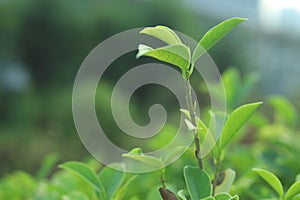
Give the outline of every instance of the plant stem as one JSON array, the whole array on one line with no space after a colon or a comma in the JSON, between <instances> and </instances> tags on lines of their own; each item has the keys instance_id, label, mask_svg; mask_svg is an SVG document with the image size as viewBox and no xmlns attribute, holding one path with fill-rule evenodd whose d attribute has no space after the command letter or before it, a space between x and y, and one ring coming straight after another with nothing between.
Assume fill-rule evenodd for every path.
<instances>
[{"instance_id":1,"label":"plant stem","mask_svg":"<svg viewBox=\"0 0 300 200\"><path fill-rule=\"evenodd\" d=\"M201 156L200 140L197 134L198 125L197 122L196 117L196 113L195 109L193 105L192 93L192 89L191 87L189 78L188 77L185 81L186 99L187 108L188 108L191 118L191 123L197 128L195 129L194 130L194 141L196 149L195 151L195 155L199 165L200 169L203 169L203 164Z\"/></svg>"},{"instance_id":2,"label":"plant stem","mask_svg":"<svg viewBox=\"0 0 300 200\"><path fill-rule=\"evenodd\" d=\"M220 164L221 164L220 160L220 156L218 154L216 162L216 167L215 174L213 182L212 195L213 196L215 195L215 191L218 183L219 176Z\"/></svg>"},{"instance_id":3,"label":"plant stem","mask_svg":"<svg viewBox=\"0 0 300 200\"><path fill-rule=\"evenodd\" d=\"M165 188L166 188L166 184L165 175L165 169L164 167L161 171L161 179L162 187Z\"/></svg>"}]
</instances>

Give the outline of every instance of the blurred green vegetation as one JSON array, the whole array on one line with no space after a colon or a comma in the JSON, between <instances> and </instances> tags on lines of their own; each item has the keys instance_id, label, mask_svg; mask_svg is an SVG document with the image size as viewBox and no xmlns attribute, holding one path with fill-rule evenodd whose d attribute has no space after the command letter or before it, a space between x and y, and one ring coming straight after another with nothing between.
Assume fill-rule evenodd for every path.
<instances>
[{"instance_id":1,"label":"blurred green vegetation","mask_svg":"<svg viewBox=\"0 0 300 200\"><path fill-rule=\"evenodd\" d=\"M71 103L72 85L79 66L90 50L102 41L112 35L131 28L161 24L165 24L187 33L195 33L200 32L200 26L190 26L187 20L192 24L201 24L201 18L178 1L132 1L64 0L47 0L43 1L35 0L13 0L0 2L0 71L1 75L0 84L0 96L1 100L0 111L0 157L1 163L0 174L18 169L24 169L32 172L36 170L43 157L50 152L60 152L62 160L81 158L87 153L79 140L72 120ZM134 55L131 59L126 58L122 60L124 70L113 67L104 78L105 87L100 90L109 90L114 80L127 70L135 65L130 64L134 59ZM111 113L106 104L101 106L102 101L106 101L106 95L99 95L99 114ZM104 121L109 132L118 132L112 118L105 117ZM21 73L20 78L15 71ZM144 95L140 95L141 100Z\"/></svg>"},{"instance_id":2,"label":"blurred green vegetation","mask_svg":"<svg viewBox=\"0 0 300 200\"><path fill-rule=\"evenodd\" d=\"M1 163L0 174L19 169L24 169L31 172L35 171L44 156L50 152L60 152L62 160L81 158L87 154L78 137L72 120L71 103L72 85L80 65L90 50L102 41L112 35L128 29L161 24L171 27L197 39L209 25L208 20L194 11L187 5L180 1L138 1L133 0L125 1L117 0L113 1L97 0L46 0L42 1L36 0L12 0L0 2L0 75L0 96L1 100L0 111L0 157ZM106 95L97 94L99 115L104 114L104 123L107 130L111 133L119 134L120 130L115 125L108 105L111 86L125 72L137 64L153 60L136 61L133 54L123 58L117 59L106 73L102 81L104 86L98 91L107 91ZM147 119L143 118L147 113L148 106L155 102L159 102L168 107L173 108L172 104L176 104L171 95L156 95L161 98L154 100L147 95L149 88L145 87L136 95L135 101L131 107L132 111L136 110L137 117L133 119L142 119L141 123L146 123ZM232 57L225 56L214 52L214 58L221 61L221 69ZM167 90L152 87L152 91L156 89L156 93L165 94ZM176 122L179 115L176 110L168 110L176 115L171 121ZM116 136L112 136L112 140L121 141ZM118 66L122 63L122 69ZM141 105L144 110L140 111Z\"/></svg>"}]
</instances>

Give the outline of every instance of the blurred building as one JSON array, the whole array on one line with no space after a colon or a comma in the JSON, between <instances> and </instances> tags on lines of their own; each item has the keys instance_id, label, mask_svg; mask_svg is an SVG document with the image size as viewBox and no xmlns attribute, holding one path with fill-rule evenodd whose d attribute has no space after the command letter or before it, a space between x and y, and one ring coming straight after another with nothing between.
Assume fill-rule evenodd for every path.
<instances>
[{"instance_id":1,"label":"blurred building","mask_svg":"<svg viewBox=\"0 0 300 200\"><path fill-rule=\"evenodd\" d=\"M249 70L258 70L261 74L260 86L263 93L272 93L289 94L292 96L300 96L296 93L300 83L299 77L300 73L299 65L300 61L300 0L242 0L244 1L236 0L225 1L221 0L203 0L200 2L196 0L190 0L190 2L199 13L217 21L232 17L245 17L250 20L243 25L246 31L243 39L246 44L242 46L245 48L238 52L231 52L239 56L243 63L238 67Z\"/></svg>"}]
</instances>

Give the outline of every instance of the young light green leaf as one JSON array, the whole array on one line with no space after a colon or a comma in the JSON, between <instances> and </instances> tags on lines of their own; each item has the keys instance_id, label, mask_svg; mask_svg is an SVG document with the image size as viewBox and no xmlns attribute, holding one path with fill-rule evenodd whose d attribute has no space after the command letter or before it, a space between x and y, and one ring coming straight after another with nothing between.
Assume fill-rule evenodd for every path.
<instances>
[{"instance_id":1,"label":"young light green leaf","mask_svg":"<svg viewBox=\"0 0 300 200\"><path fill-rule=\"evenodd\" d=\"M180 109L180 110L187 118L187 119L191 120L190 112L188 110L184 109Z\"/></svg>"},{"instance_id":2,"label":"young light green leaf","mask_svg":"<svg viewBox=\"0 0 300 200\"><path fill-rule=\"evenodd\" d=\"M141 33L149 35L159 39L162 41L167 43L168 44L182 44L181 40L180 39L176 33L171 29L165 26L158 25L158 26L153 27L149 27L145 28L141 31L139 32Z\"/></svg>"},{"instance_id":3,"label":"young light green leaf","mask_svg":"<svg viewBox=\"0 0 300 200\"><path fill-rule=\"evenodd\" d=\"M202 37L195 49L192 58L192 63L194 63L198 58L215 44L227 34L235 27L239 24L248 19L242 18L232 18L222 22L211 29Z\"/></svg>"},{"instance_id":4,"label":"young light green leaf","mask_svg":"<svg viewBox=\"0 0 300 200\"><path fill-rule=\"evenodd\" d=\"M136 148L134 148L128 153L131 154L144 155L142 149L138 147Z\"/></svg>"},{"instance_id":5,"label":"young light green leaf","mask_svg":"<svg viewBox=\"0 0 300 200\"><path fill-rule=\"evenodd\" d=\"M280 197L283 195L283 187L279 179L272 173L266 170L257 168L254 168L253 171L254 171L266 181L277 193Z\"/></svg>"},{"instance_id":6,"label":"young light green leaf","mask_svg":"<svg viewBox=\"0 0 300 200\"><path fill-rule=\"evenodd\" d=\"M197 124L198 128L198 133L197 133L200 137L201 138L205 138L206 135L210 132L209 129L199 117L196 117Z\"/></svg>"},{"instance_id":7,"label":"young light green leaf","mask_svg":"<svg viewBox=\"0 0 300 200\"><path fill-rule=\"evenodd\" d=\"M287 199L287 200L292 198L296 195L300 194L300 181L299 181L295 182L295 183L291 185L286 194L285 199Z\"/></svg>"},{"instance_id":8,"label":"young light green leaf","mask_svg":"<svg viewBox=\"0 0 300 200\"><path fill-rule=\"evenodd\" d=\"M187 199L183 190L181 190L177 192L177 194L180 200L187 200Z\"/></svg>"},{"instance_id":9,"label":"young light green leaf","mask_svg":"<svg viewBox=\"0 0 300 200\"><path fill-rule=\"evenodd\" d=\"M190 120L186 119L184 119L185 122L189 131L197 129L192 123Z\"/></svg>"},{"instance_id":10,"label":"young light green leaf","mask_svg":"<svg viewBox=\"0 0 300 200\"><path fill-rule=\"evenodd\" d=\"M262 104L262 102L258 102L256 103L252 103L241 106L232 112L232 113L229 117L224 126L220 137L219 145L222 150L229 142L234 136L237 132L247 121L261 104Z\"/></svg>"},{"instance_id":11,"label":"young light green leaf","mask_svg":"<svg viewBox=\"0 0 300 200\"><path fill-rule=\"evenodd\" d=\"M158 60L166 62L174 65L184 70L187 70L189 66L190 55L190 51L185 45L179 44L171 45L155 49L152 48L146 45L140 44L138 48L139 50L138 55L137 53L136 57L139 58L142 56L146 56L154 58Z\"/></svg>"},{"instance_id":12,"label":"young light green leaf","mask_svg":"<svg viewBox=\"0 0 300 200\"><path fill-rule=\"evenodd\" d=\"M224 180L218 185L217 185L215 193L218 194L225 193L229 193L231 187L234 181L235 177L236 174L234 170L230 169L226 169L224 172Z\"/></svg>"},{"instance_id":13,"label":"young light green leaf","mask_svg":"<svg viewBox=\"0 0 300 200\"><path fill-rule=\"evenodd\" d=\"M197 167L187 166L185 166L184 169L184 176L188 191L192 200L199 200L199 199L207 197L211 195L211 182L206 172L202 170Z\"/></svg>"},{"instance_id":14,"label":"young light green leaf","mask_svg":"<svg viewBox=\"0 0 300 200\"><path fill-rule=\"evenodd\" d=\"M159 159L158 158L146 155L142 155L127 153L129 154L124 154L122 155L123 157L132 159L141 163L142 164L149 166L151 166L159 168L163 167L163 162Z\"/></svg>"},{"instance_id":15,"label":"young light green leaf","mask_svg":"<svg viewBox=\"0 0 300 200\"><path fill-rule=\"evenodd\" d=\"M114 199L113 196L117 191L121 185L124 180L125 176L126 175L122 172L109 167L106 167L102 169L99 174L99 177L102 182L105 189L107 198L108 200L112 200Z\"/></svg>"},{"instance_id":16,"label":"young light green leaf","mask_svg":"<svg viewBox=\"0 0 300 200\"><path fill-rule=\"evenodd\" d=\"M138 48L138 52L136 56L136 58L140 58L140 57L145 55L147 53L155 49L153 49L153 48L143 44L139 44Z\"/></svg>"},{"instance_id":17,"label":"young light green leaf","mask_svg":"<svg viewBox=\"0 0 300 200\"><path fill-rule=\"evenodd\" d=\"M226 193L221 193L215 196L215 200L239 200L239 197L236 195L232 197L230 194Z\"/></svg>"},{"instance_id":18,"label":"young light green leaf","mask_svg":"<svg viewBox=\"0 0 300 200\"><path fill-rule=\"evenodd\" d=\"M200 139L200 143L202 146L202 151L203 155L205 155L211 151L214 156L216 156L218 151L216 143L216 137L213 132L214 131L212 127L212 121L213 119L211 117L211 121L210 128L208 128L200 118L196 117L198 128L197 135L198 135ZM210 130L211 129L213 130Z\"/></svg>"},{"instance_id":19,"label":"young light green leaf","mask_svg":"<svg viewBox=\"0 0 300 200\"><path fill-rule=\"evenodd\" d=\"M103 184L102 183L98 178L94 170L88 165L84 163L74 161L70 161L62 164L58 166L65 170L80 176L81 177L90 184L100 193L100 197L104 199L106 199L106 196Z\"/></svg>"}]
</instances>

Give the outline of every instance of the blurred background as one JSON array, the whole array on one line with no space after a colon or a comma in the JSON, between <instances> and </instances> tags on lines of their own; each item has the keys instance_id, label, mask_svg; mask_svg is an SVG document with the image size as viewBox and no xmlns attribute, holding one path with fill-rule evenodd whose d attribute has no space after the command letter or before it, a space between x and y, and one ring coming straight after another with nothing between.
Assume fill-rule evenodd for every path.
<instances>
[{"instance_id":1,"label":"blurred background","mask_svg":"<svg viewBox=\"0 0 300 200\"><path fill-rule=\"evenodd\" d=\"M256 83L245 101L262 100L269 95L282 95L290 99L294 105L299 105L300 65L300 2L296 0L263 0L163 0L43 0L0 0L0 160L0 176L18 169L33 172L38 168L45 155L54 152L58 153L61 160L80 160L88 155L77 134L72 117L72 88L74 79L82 61L94 47L107 38L122 31L138 27L153 26L161 24L186 34L197 40L211 27L224 20L231 17L245 17L249 20L241 25L215 46L209 52L221 72L232 66L236 67L243 77L254 72L258 75ZM99 114L105 116L102 122L108 131L112 133L112 139L120 143L120 138L115 134L120 132L112 118L109 98L113 84L122 74L135 65L152 60L135 61L135 52L131 52L131 58L119 58L106 73L103 80L103 86L97 96L97 102ZM131 109L138 117L134 117L141 124L147 122L146 114L148 106L160 100L163 104L170 105L171 97L164 97L165 90L152 87L158 92L156 100L150 99L145 91L149 89L145 86L144 91L136 94ZM171 110L175 116L171 121L176 122L178 110ZM172 131L172 125L165 128Z\"/></svg>"}]
</instances>

